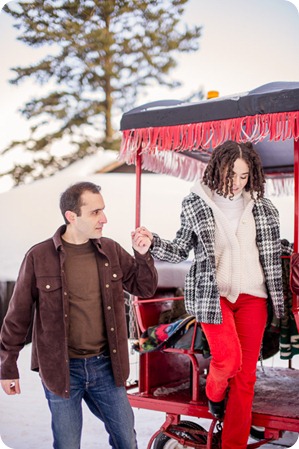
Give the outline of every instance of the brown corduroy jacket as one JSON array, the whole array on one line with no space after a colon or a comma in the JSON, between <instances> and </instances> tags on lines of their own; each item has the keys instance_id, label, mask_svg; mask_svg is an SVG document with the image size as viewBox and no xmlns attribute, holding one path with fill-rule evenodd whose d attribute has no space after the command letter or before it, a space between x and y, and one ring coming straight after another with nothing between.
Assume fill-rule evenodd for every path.
<instances>
[{"instance_id":1,"label":"brown corduroy jacket","mask_svg":"<svg viewBox=\"0 0 299 449\"><path fill-rule=\"evenodd\" d=\"M62 244L61 237L65 230L65 225L58 229L53 237L32 247L25 255L1 331L0 350L1 369L0 379L14 379L19 378L17 363L18 354L23 347L32 321L32 315L34 310L32 340L32 350L31 369L39 372L42 380L49 390L62 397L69 397L68 319L68 288L64 271L64 263L65 255ZM124 385L129 373L128 340L123 289L136 296L147 298L153 295L157 286L157 274L152 257L149 253L141 255L135 251L135 258L114 241L104 237L98 240L91 240L97 249L96 256L105 321L114 377L117 385Z\"/></svg>"}]
</instances>

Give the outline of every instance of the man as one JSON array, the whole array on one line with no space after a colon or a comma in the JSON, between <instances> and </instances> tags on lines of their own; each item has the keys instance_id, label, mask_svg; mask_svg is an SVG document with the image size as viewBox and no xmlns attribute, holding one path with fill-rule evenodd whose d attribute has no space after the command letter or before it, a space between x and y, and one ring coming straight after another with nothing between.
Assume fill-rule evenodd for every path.
<instances>
[{"instance_id":1,"label":"man","mask_svg":"<svg viewBox=\"0 0 299 449\"><path fill-rule=\"evenodd\" d=\"M82 399L84 399L92 413L104 422L113 449L137 449L133 412L129 403L124 385L129 373L127 334L123 289L134 295L148 298L154 294L157 284L157 275L152 258L148 251L151 242L147 237L141 238L132 233L132 241L135 257L126 252L118 243L102 236L103 227L107 220L104 212L105 204L98 185L88 182L80 182L70 187L61 195L60 208L66 224L60 227L53 237L32 247L25 255L2 328L0 346L2 388L9 395L20 394L20 387L17 360L19 352L24 345L34 309L31 370L39 371L52 417L52 429L55 449L79 449L82 429Z\"/></svg>"}]
</instances>

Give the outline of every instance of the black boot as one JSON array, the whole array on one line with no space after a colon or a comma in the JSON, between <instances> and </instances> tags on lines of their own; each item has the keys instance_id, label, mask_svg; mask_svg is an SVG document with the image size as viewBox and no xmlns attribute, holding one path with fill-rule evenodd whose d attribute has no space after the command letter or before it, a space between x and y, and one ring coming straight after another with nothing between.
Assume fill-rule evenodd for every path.
<instances>
[{"instance_id":1,"label":"black boot","mask_svg":"<svg viewBox=\"0 0 299 449\"><path fill-rule=\"evenodd\" d=\"M218 419L222 419L224 415L225 404L225 400L223 400L219 402L215 402L208 399L208 407L210 412L214 417Z\"/></svg>"}]
</instances>

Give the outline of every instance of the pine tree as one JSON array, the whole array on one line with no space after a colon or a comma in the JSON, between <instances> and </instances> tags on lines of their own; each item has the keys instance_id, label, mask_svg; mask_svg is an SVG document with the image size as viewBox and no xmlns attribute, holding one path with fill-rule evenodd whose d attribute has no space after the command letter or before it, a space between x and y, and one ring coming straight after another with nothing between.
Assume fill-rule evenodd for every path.
<instances>
[{"instance_id":1,"label":"pine tree","mask_svg":"<svg viewBox=\"0 0 299 449\"><path fill-rule=\"evenodd\" d=\"M32 123L30 138L24 141L14 141L4 151L9 151L19 146L34 153L34 159L31 165L17 165L9 172L13 177L16 184L50 175L86 154L92 153L101 145L113 146L115 132L113 128L112 113L117 114L132 107L140 90L155 83L172 87L178 86L179 82L170 80L169 74L176 65L174 57L177 52L189 52L197 50L200 27L189 28L180 23L186 0L42 0L22 1L15 3L8 3L3 10L14 18L15 22L14 26L19 30L19 40L32 47L45 46L49 52L46 57L33 65L13 68L15 76L10 82L17 85L30 77L42 85L48 86L46 96L32 99L24 105L20 112ZM54 143L63 140L67 142L70 149L69 153L59 157L51 152ZM52 91L47 92L50 85L55 87ZM104 135L104 142L99 138Z\"/></svg>"}]
</instances>

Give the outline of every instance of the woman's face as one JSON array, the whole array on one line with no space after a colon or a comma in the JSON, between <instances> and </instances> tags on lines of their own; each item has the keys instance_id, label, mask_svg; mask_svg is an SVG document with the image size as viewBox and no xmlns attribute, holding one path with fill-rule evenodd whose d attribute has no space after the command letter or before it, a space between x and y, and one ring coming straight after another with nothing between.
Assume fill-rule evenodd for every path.
<instances>
[{"instance_id":1,"label":"woman's face","mask_svg":"<svg viewBox=\"0 0 299 449\"><path fill-rule=\"evenodd\" d=\"M239 158L235 161L233 169L233 181L232 192L235 196L243 190L247 183L249 176L249 168L247 164L243 159Z\"/></svg>"}]
</instances>

